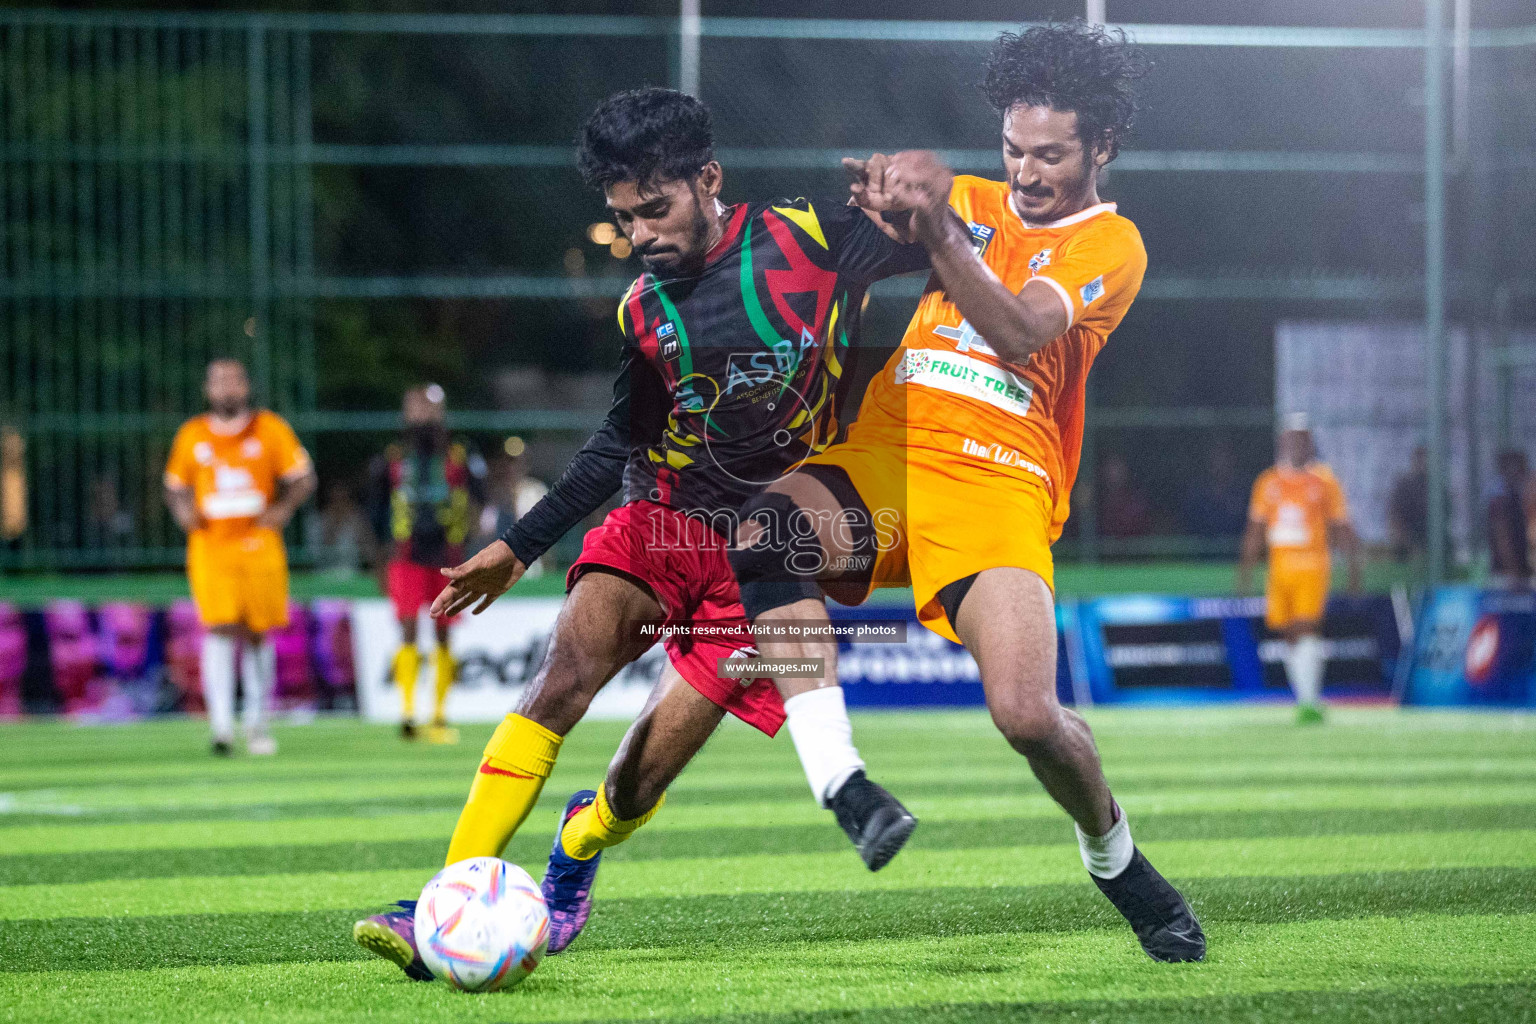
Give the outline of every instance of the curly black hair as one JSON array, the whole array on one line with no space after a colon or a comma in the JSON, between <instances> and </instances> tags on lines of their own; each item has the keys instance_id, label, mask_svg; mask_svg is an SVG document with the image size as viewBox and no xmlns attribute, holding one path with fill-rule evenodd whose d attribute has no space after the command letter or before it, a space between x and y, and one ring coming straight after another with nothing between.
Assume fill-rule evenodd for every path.
<instances>
[{"instance_id":1,"label":"curly black hair","mask_svg":"<svg viewBox=\"0 0 1536 1024\"><path fill-rule=\"evenodd\" d=\"M603 102L585 121L577 134L578 168L586 185L601 190L619 182L637 182L644 192L663 182L693 179L704 165L714 159L712 117L707 107L694 97L674 90L652 87L615 93Z\"/></svg>"},{"instance_id":2,"label":"curly black hair","mask_svg":"<svg viewBox=\"0 0 1536 1024\"><path fill-rule=\"evenodd\" d=\"M1153 63L1143 51L1130 43L1123 30L1112 30L1078 20L1030 27L1019 33L1001 33L988 58L982 90L993 107L1002 115L1019 103L1078 114L1078 133L1087 149L1103 138L1108 143L1111 160L1117 154L1121 140L1132 130L1139 107L1135 84L1149 73Z\"/></svg>"}]
</instances>

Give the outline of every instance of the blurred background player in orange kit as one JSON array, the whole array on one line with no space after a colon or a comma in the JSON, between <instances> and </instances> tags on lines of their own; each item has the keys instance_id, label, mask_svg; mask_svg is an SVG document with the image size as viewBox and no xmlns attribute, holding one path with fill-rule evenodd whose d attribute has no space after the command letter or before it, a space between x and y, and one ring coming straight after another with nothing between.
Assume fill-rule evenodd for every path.
<instances>
[{"instance_id":1,"label":"blurred background player in orange kit","mask_svg":"<svg viewBox=\"0 0 1536 1024\"><path fill-rule=\"evenodd\" d=\"M275 675L275 657L265 633L288 624L288 570L281 532L299 506L315 491L316 481L310 458L287 422L273 412L251 408L249 380L244 366L235 359L216 359L208 365L203 389L211 411L184 422L174 439L164 478L167 505L188 538L187 569L191 593L207 633L202 643L200 673L216 755L232 752L237 645L241 653L238 675L243 679L245 739L250 754L272 754L277 748L267 729L266 710Z\"/></svg>"},{"instance_id":2,"label":"blurred background player in orange kit","mask_svg":"<svg viewBox=\"0 0 1536 1024\"><path fill-rule=\"evenodd\" d=\"M449 582L439 570L459 564L466 557L465 542L485 500L486 463L465 444L451 439L446 426L446 396L442 387L432 384L407 390L403 400L404 435L372 464L369 507L376 533L389 554L384 570L383 588L393 604L402 639L392 663L392 674L402 700L402 737L415 739L415 693L421 664L417 638L420 610L430 605ZM456 743L457 733L446 725L445 703L457 670L449 648L450 617L434 619L434 712L425 738L436 743Z\"/></svg>"},{"instance_id":3,"label":"blurred background player in orange kit","mask_svg":"<svg viewBox=\"0 0 1536 1024\"><path fill-rule=\"evenodd\" d=\"M1253 569L1267 542L1269 557L1266 622L1271 630L1283 634L1288 644L1285 660L1286 672L1298 703L1298 723L1322 722L1320 697L1326 657L1320 629L1331 581L1330 547L1338 547L1347 555L1350 593L1358 593L1361 586L1361 547L1349 520L1345 496L1330 467L1316 459L1312 436L1304 413L1287 416L1279 439L1277 464L1261 473L1254 485L1238 574L1239 590L1249 591Z\"/></svg>"}]
</instances>

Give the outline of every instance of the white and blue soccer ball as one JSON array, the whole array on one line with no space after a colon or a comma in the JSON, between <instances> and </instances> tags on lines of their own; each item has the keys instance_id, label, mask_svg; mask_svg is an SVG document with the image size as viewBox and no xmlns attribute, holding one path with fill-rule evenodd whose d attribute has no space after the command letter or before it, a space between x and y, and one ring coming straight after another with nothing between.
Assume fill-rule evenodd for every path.
<instances>
[{"instance_id":1,"label":"white and blue soccer ball","mask_svg":"<svg viewBox=\"0 0 1536 1024\"><path fill-rule=\"evenodd\" d=\"M415 913L415 936L419 954L434 976L461 991L484 992L516 986L536 968L547 950L550 916L540 887L526 871L495 857L483 856L450 864L430 880L422 891Z\"/></svg>"}]
</instances>

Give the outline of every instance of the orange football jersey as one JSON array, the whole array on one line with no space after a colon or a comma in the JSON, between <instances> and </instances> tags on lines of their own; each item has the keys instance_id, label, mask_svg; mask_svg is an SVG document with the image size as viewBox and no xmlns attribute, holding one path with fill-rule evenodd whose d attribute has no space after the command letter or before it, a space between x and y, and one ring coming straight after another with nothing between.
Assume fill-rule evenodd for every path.
<instances>
[{"instance_id":1,"label":"orange football jersey","mask_svg":"<svg viewBox=\"0 0 1536 1024\"><path fill-rule=\"evenodd\" d=\"M166 485L177 488L190 488L211 540L236 540L250 531L255 519L275 497L278 480L301 476L310 469L310 458L288 423L276 414L262 409L254 413L240 429L222 433L207 414L190 419L180 428L173 442L165 473Z\"/></svg>"},{"instance_id":2,"label":"orange football jersey","mask_svg":"<svg viewBox=\"0 0 1536 1024\"><path fill-rule=\"evenodd\" d=\"M1259 476L1253 488L1249 519L1264 524L1272 572L1326 571L1330 563L1328 525L1347 521L1348 513L1345 497L1336 477L1326 464L1315 461L1300 469L1270 467Z\"/></svg>"},{"instance_id":3,"label":"orange football jersey","mask_svg":"<svg viewBox=\"0 0 1536 1024\"><path fill-rule=\"evenodd\" d=\"M1080 460L1086 379L1094 359L1125 315L1139 290L1148 260L1138 230L1109 203L1101 203L1056 222L1027 224L1014 209L1008 183L961 175L954 182L949 204L969 226L976 253L1010 291L1018 292L1033 278L1039 278L1058 296L1067 315L1068 329L1021 365L1006 364L965 319L935 277L931 279L898 351L871 385L853 432L872 439L881 432L905 432L882 440L943 453L956 467L977 458L1034 476L1052 495L1051 539L1058 537L1069 512L1069 498Z\"/></svg>"}]
</instances>

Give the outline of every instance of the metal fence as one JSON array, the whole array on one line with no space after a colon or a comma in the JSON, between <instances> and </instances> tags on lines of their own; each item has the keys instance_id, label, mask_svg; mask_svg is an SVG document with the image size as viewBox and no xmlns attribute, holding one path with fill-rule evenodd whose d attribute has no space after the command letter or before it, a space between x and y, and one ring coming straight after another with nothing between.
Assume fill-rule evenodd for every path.
<instances>
[{"instance_id":1,"label":"metal fence","mask_svg":"<svg viewBox=\"0 0 1536 1024\"><path fill-rule=\"evenodd\" d=\"M836 112L803 124L781 115L787 85L774 72L788 62L807 70L805 91L866 97L883 125L900 119L880 101L907 88L886 66L971 64L1006 25L987 23L555 16L129 14L7 10L0 15L0 424L25 445L26 523L0 552L0 568L173 565L181 543L159 500L159 474L174 426L198 409L201 369L213 353L246 357L262 396L308 437L393 430L393 412L322 407L315 388L326 339L317 335L317 304L334 301L481 300L571 304L616 297L629 279L618 265L588 277L517 267L489 272L350 273L317 257L324 218L315 177L328 168L408 168L417 173L483 169L543 181L571 181L570 120L611 88L665 79L698 92L738 128L723 133L721 160L756 184L834 170L839 156L870 147ZM1173 190L1190 175L1274 175L1322 182L1364 176L1423 199L1423 231L1403 258L1346 268L1264 257L1262 244L1246 266L1153 268L1140 303L1272 303L1291 310L1390 308L1426 317L1434 367L1442 367L1447 297L1482 309L1497 291L1520 302L1532 294L1530 278L1505 273L1494 288L1472 263L1446 271L1446 180L1536 168L1530 148L1469 155L1465 124L1471 62L1489 57L1485 78L1498 78L1497 55L1536 52L1536 28L1450 32L1440 0L1428 0L1425 30L1124 25L1137 42L1160 49L1173 69L1206 56L1239 64L1282 53L1341 73L1392 65L1388 77L1421 72L1421 123L1366 149L1318 147L1330 133L1260 144L1236 131L1220 147L1168 128L1125 153L1113 167L1134 188ZM474 45L535 67L552 50L586 76L547 90L552 128L512 141L316 139L316 91L325 79L315 56L357 39L390 46ZM1102 405L1089 411L1085 466L1103 430L1270 430L1271 405L1182 402ZM998 159L972 124L955 127L945 110L975 99L947 100L941 94L901 137L942 150L958 169L992 172ZM584 432L593 424L585 413L480 410L455 414L461 429ZM1101 543L1090 489L1079 501L1077 556L1209 550L1186 542ZM1445 398L1431 371L1425 424L1436 467L1443 464ZM876 291L879 302L910 303L914 285L899 282ZM1532 359L1532 353L1505 347L1488 355L1501 367ZM1208 230L1237 244L1253 226L1213 223ZM621 43L628 62L610 59Z\"/></svg>"}]
</instances>

